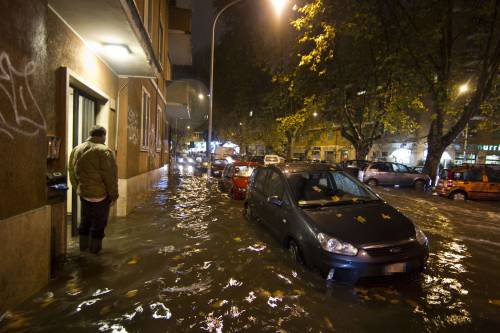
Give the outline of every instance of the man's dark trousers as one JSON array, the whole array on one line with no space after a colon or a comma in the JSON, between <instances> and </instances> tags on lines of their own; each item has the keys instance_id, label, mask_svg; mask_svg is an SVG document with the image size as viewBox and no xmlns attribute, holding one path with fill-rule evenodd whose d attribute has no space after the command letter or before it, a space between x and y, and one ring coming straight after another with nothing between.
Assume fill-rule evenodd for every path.
<instances>
[{"instance_id":1,"label":"man's dark trousers","mask_svg":"<svg viewBox=\"0 0 500 333\"><path fill-rule=\"evenodd\" d=\"M90 252L99 252L101 248L101 242L105 235L104 233L108 220L110 205L111 201L107 198L99 202L90 202L82 198L81 199L81 220L79 228L80 237L90 237ZM94 251L92 245L94 242ZM85 250L84 246L83 250Z\"/></svg>"}]
</instances>

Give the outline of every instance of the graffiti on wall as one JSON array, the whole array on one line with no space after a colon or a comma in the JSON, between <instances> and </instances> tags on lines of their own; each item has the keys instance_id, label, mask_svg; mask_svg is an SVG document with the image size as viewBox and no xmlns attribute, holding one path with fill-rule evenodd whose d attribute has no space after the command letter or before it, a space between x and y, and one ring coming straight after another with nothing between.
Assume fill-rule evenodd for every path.
<instances>
[{"instance_id":1,"label":"graffiti on wall","mask_svg":"<svg viewBox=\"0 0 500 333\"><path fill-rule=\"evenodd\" d=\"M129 109L128 114L128 141L135 145L139 145L140 140L139 129L139 118L137 114L131 109Z\"/></svg>"},{"instance_id":2,"label":"graffiti on wall","mask_svg":"<svg viewBox=\"0 0 500 333\"><path fill-rule=\"evenodd\" d=\"M30 137L38 135L42 131L46 131L46 120L33 94L29 80L35 74L35 63L32 61L28 62L24 67L19 70L13 66L9 56L5 51L0 52L0 94L5 95L10 105L5 104L0 106L0 133L13 140L16 134Z\"/></svg>"}]
</instances>

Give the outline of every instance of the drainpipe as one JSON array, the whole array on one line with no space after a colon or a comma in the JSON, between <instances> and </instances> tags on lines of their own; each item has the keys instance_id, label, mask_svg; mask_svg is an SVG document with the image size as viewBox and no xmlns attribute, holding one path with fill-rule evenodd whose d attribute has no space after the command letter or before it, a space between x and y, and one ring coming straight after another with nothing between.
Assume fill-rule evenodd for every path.
<instances>
[{"instance_id":1,"label":"drainpipe","mask_svg":"<svg viewBox=\"0 0 500 333\"><path fill-rule=\"evenodd\" d=\"M119 138L118 132L119 130L119 125L120 105L120 95L123 89L128 86L129 80L128 82L128 78L127 81L124 85L120 87L117 93L116 104L116 114L117 112L115 127L115 155L117 155L118 138Z\"/></svg>"}]
</instances>

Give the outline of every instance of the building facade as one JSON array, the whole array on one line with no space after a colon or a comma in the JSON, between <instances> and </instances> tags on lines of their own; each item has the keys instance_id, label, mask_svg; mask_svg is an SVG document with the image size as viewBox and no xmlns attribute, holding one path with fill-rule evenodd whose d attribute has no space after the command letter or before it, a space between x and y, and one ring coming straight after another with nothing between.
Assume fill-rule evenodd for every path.
<instances>
[{"instance_id":1,"label":"building facade","mask_svg":"<svg viewBox=\"0 0 500 333\"><path fill-rule=\"evenodd\" d=\"M54 263L66 254L69 219L75 234L80 212L79 200L73 190L55 192L48 185L50 179L65 178L70 150L87 138L88 131L95 123L104 126L108 130L106 143L117 155L120 198L111 213L114 217L128 215L139 201L140 194L151 188L168 166L170 150L170 129L174 119L167 114L167 83L172 76L169 54L169 13L175 9L175 2L164 0L0 0L0 9L3 15L0 25L1 38L0 51L0 226L0 313L34 293L47 283Z\"/></svg>"}]
</instances>

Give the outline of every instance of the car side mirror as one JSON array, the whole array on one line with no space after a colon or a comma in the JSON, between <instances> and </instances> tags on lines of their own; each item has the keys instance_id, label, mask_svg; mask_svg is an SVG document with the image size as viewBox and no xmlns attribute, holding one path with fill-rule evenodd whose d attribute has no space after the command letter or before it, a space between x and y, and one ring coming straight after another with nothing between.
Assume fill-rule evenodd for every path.
<instances>
[{"instance_id":1,"label":"car side mirror","mask_svg":"<svg viewBox=\"0 0 500 333\"><path fill-rule=\"evenodd\" d=\"M283 200L281 199L277 196L271 196L267 198L267 201L272 204L281 207L283 204Z\"/></svg>"}]
</instances>

